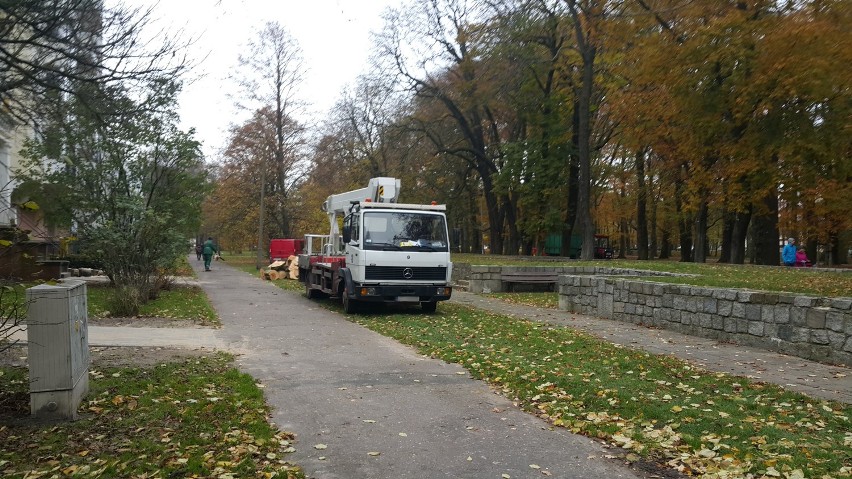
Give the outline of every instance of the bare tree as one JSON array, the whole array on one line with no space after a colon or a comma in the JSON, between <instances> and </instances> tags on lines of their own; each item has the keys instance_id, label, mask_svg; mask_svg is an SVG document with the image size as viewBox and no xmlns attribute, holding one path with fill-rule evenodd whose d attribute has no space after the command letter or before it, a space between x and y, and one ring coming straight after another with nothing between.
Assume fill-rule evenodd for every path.
<instances>
[{"instance_id":1,"label":"bare tree","mask_svg":"<svg viewBox=\"0 0 852 479\"><path fill-rule=\"evenodd\" d=\"M189 42L165 31L155 31L152 8L105 7L102 0L47 0L38 2L26 1L0 2L0 99L5 107L4 113L17 122L28 123L39 119L45 100L58 95L71 95L85 101L89 90L111 84L121 84L123 88L130 88L135 84L148 90L151 78L160 77L176 78L189 67L184 51Z\"/></svg>"},{"instance_id":2,"label":"bare tree","mask_svg":"<svg viewBox=\"0 0 852 479\"><path fill-rule=\"evenodd\" d=\"M298 92L304 78L305 70L301 49L295 39L278 22L268 22L260 31L256 39L250 41L248 54L239 56L240 72L236 79L241 88L241 96L237 103L239 107L253 111L263 111L265 116L269 116L274 126L273 156L276 168L276 177L274 182L276 201L276 212L281 236L289 236L291 223L286 207L291 192L302 176L296 166L300 151L304 146L304 128L293 118L304 107L298 98Z\"/></svg>"}]
</instances>

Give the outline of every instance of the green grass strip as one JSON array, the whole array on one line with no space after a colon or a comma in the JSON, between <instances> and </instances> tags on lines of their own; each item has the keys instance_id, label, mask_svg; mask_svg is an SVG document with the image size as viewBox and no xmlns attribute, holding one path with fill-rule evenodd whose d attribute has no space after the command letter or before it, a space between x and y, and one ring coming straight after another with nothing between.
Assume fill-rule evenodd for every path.
<instances>
[{"instance_id":1,"label":"green grass strip","mask_svg":"<svg viewBox=\"0 0 852 479\"><path fill-rule=\"evenodd\" d=\"M169 290L162 290L157 299L149 301L140 307L139 316L191 320L199 321L201 324L220 325L218 316L207 298L206 294L199 287L174 286ZM89 315L95 318L112 316L108 308L110 294L114 289L110 286L100 285L87 285Z\"/></svg>"},{"instance_id":2,"label":"green grass strip","mask_svg":"<svg viewBox=\"0 0 852 479\"><path fill-rule=\"evenodd\" d=\"M230 356L220 354L213 357L199 358L147 368L114 368L91 372L91 391L80 407L81 420L71 423L46 424L25 423L0 426L0 473L7 478L42 477L138 477L159 478L186 477L235 477L304 478L299 469L286 461L287 453L293 452L292 435L275 430L267 421L268 409L253 378L233 368ZM2 396L26 394L27 374L25 369L1 368Z\"/></svg>"}]
</instances>

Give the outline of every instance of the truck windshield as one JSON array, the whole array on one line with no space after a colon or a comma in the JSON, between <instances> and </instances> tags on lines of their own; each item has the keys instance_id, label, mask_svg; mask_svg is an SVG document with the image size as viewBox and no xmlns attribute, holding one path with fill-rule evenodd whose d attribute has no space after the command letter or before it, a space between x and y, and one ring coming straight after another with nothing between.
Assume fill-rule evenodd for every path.
<instances>
[{"instance_id":1,"label":"truck windshield","mask_svg":"<svg viewBox=\"0 0 852 479\"><path fill-rule=\"evenodd\" d=\"M436 214L404 212L377 212L365 212L363 218L363 248L369 250L398 250L435 251L448 252L448 245L445 220L444 216Z\"/></svg>"}]
</instances>

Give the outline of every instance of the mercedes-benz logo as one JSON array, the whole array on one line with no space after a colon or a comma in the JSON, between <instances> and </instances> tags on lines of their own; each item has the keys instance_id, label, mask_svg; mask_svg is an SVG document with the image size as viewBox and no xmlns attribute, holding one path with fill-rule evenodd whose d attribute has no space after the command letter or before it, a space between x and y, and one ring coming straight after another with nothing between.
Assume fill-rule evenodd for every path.
<instances>
[{"instance_id":1,"label":"mercedes-benz logo","mask_svg":"<svg viewBox=\"0 0 852 479\"><path fill-rule=\"evenodd\" d=\"M413 269L411 268L405 268L403 271L403 277L406 279L412 279L414 275Z\"/></svg>"}]
</instances>

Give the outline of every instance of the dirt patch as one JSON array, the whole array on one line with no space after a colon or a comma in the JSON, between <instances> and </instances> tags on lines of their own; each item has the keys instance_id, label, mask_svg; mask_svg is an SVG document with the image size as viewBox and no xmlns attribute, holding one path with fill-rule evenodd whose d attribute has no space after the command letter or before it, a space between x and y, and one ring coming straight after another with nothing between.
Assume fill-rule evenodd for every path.
<instances>
[{"instance_id":1,"label":"dirt patch","mask_svg":"<svg viewBox=\"0 0 852 479\"><path fill-rule=\"evenodd\" d=\"M213 350L207 349L172 348L154 347L90 347L89 350L91 363L89 369L95 369L113 367L151 367L162 363L178 361L188 358L207 356L215 354ZM13 346L0 352L0 366L9 367L27 367L27 346Z\"/></svg>"},{"instance_id":2,"label":"dirt patch","mask_svg":"<svg viewBox=\"0 0 852 479\"><path fill-rule=\"evenodd\" d=\"M202 323L198 321L182 319L147 317L116 317L94 318L90 317L87 322L91 325L99 326L132 327L176 328L213 328L216 327L208 323Z\"/></svg>"}]
</instances>

